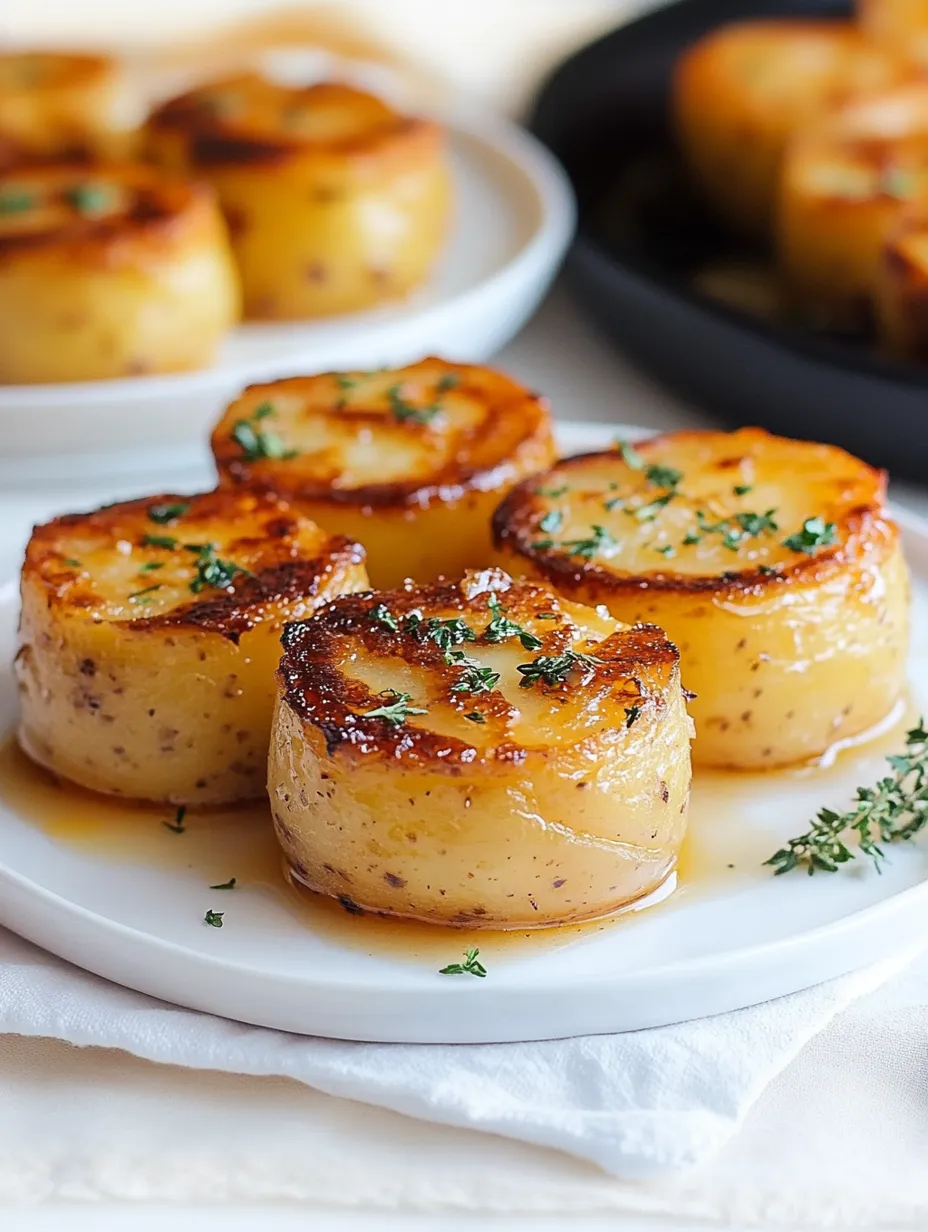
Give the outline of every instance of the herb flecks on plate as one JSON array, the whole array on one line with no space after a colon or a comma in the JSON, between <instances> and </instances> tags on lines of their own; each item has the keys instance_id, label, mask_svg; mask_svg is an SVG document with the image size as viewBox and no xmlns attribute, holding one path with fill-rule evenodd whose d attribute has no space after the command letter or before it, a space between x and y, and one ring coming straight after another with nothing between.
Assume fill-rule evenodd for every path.
<instances>
[{"instance_id":1,"label":"herb flecks on plate","mask_svg":"<svg viewBox=\"0 0 928 1232\"><path fill-rule=\"evenodd\" d=\"M878 869L885 855L880 844L911 840L928 826L928 733L923 720L906 735L906 753L886 758L893 773L881 779L873 787L858 787L854 807L843 814L824 807L805 834L791 840L766 862L778 876L803 866L810 875L816 872L836 872L839 866L855 859L859 852L870 858ZM856 850L846 842L854 837L858 840Z\"/></svg>"},{"instance_id":2,"label":"herb flecks on plate","mask_svg":"<svg viewBox=\"0 0 928 1232\"><path fill-rule=\"evenodd\" d=\"M166 821L162 823L165 828L174 833L178 834L185 833L185 828L186 807L182 806L177 809L175 816L175 820L171 822Z\"/></svg>"}]
</instances>

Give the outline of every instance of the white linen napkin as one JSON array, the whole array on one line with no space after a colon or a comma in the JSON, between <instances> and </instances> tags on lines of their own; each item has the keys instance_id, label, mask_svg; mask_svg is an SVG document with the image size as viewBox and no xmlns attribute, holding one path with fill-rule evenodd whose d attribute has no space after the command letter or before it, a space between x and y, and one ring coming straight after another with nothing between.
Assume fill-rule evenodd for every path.
<instances>
[{"instance_id":1,"label":"white linen napkin","mask_svg":"<svg viewBox=\"0 0 928 1232\"><path fill-rule=\"evenodd\" d=\"M115 1047L149 1060L201 1069L290 1077L331 1095L378 1105L421 1119L490 1132L565 1150L626 1179L645 1179L704 1160L724 1146L762 1091L813 1036L854 1000L891 978L915 956L911 950L870 968L777 1001L704 1020L621 1035L506 1045L378 1045L324 1040L253 1027L176 1007L94 977L0 929L0 1033L59 1038L80 1046Z\"/></svg>"}]
</instances>

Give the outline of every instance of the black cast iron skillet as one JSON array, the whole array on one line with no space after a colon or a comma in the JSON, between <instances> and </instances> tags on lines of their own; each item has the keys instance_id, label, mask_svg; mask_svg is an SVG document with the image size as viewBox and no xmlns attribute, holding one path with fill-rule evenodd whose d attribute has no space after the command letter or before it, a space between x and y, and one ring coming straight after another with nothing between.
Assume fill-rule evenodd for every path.
<instances>
[{"instance_id":1,"label":"black cast iron skillet","mask_svg":"<svg viewBox=\"0 0 928 1232\"><path fill-rule=\"evenodd\" d=\"M847 17L850 6L837 0L681 0L617 30L579 52L553 72L536 100L530 126L563 162L575 187L580 207L579 233L567 261L568 280L597 320L627 354L674 389L730 424L758 424L783 434L838 443L877 465L928 482L928 368L896 362L879 355L865 340L833 338L781 320L765 320L702 295L692 284L692 270L732 251L732 240L719 232L691 194L675 151L668 112L669 82L677 54L710 29L734 20L775 16Z\"/></svg>"}]
</instances>

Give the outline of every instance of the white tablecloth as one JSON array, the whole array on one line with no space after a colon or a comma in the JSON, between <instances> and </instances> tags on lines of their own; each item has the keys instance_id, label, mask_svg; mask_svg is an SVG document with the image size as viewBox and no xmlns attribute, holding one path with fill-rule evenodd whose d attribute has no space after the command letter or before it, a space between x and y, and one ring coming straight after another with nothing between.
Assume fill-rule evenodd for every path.
<instances>
[{"instance_id":1,"label":"white tablecloth","mask_svg":"<svg viewBox=\"0 0 928 1232\"><path fill-rule=\"evenodd\" d=\"M618 1182L568 1156L466 1131L441 1128L321 1095L288 1080L242 1078L161 1067L105 1050L78 1050L56 1042L0 1037L0 1223L5 1232L110 1227L105 1212L37 1210L4 1213L3 1203L18 1200L234 1203L298 1202L315 1210L353 1212L352 1220L319 1215L312 1227L419 1227L413 1212L442 1213L421 1227L464 1229L463 1214L480 1212L483 1232L496 1225L489 1214L505 1215L500 1226L517 1229L530 1214L533 1227L597 1228L607 1212L609 1227L633 1227L646 1215L724 1224L796 1227L827 1223L843 1227L928 1226L928 1010L928 959L857 1005L810 1045L762 1097L739 1135L711 1165L649 1186ZM632 371L599 341L564 294L556 294L499 362L550 397L558 417L604 419L668 427L704 421ZM0 495L0 577L9 574L30 518L44 515L50 496L34 491L28 495ZM234 1226L199 1209L170 1216L172 1232ZM137 1209L109 1212L123 1230L164 1226L163 1216ZM291 1211L261 1207L249 1225L273 1232L294 1226ZM899 498L928 514L928 494L907 490ZM363 1222L364 1212L393 1212L398 1223ZM112 496L128 493L134 483L115 479ZM552 1225L537 1222L542 1212L563 1217Z\"/></svg>"}]
</instances>

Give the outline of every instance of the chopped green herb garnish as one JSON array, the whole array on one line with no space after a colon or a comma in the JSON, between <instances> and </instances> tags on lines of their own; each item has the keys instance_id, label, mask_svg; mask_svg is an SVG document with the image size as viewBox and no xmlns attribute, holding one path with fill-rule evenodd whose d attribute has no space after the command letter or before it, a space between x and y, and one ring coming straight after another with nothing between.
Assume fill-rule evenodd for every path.
<instances>
[{"instance_id":1,"label":"chopped green herb garnish","mask_svg":"<svg viewBox=\"0 0 928 1232\"><path fill-rule=\"evenodd\" d=\"M522 626L506 617L507 609L502 606L496 593L491 591L488 596L488 605L492 618L484 631L483 638L490 643L500 643L514 637L518 638L524 649L529 650L539 649L542 644L541 640Z\"/></svg>"},{"instance_id":2,"label":"chopped green herb garnish","mask_svg":"<svg viewBox=\"0 0 928 1232\"><path fill-rule=\"evenodd\" d=\"M219 928L223 927L223 922L224 912L216 912L209 908L204 915L204 922L211 927Z\"/></svg>"},{"instance_id":3,"label":"chopped green herb garnish","mask_svg":"<svg viewBox=\"0 0 928 1232\"><path fill-rule=\"evenodd\" d=\"M634 448L629 442L622 440L616 441L616 448L621 455L624 462L631 468L635 470L644 470L646 464L644 459Z\"/></svg>"},{"instance_id":4,"label":"chopped green herb garnish","mask_svg":"<svg viewBox=\"0 0 928 1232\"><path fill-rule=\"evenodd\" d=\"M369 620L373 623L382 625L392 632L399 633L399 625L396 619L390 612L385 603L379 603L369 611L368 616Z\"/></svg>"},{"instance_id":5,"label":"chopped green herb garnish","mask_svg":"<svg viewBox=\"0 0 928 1232\"><path fill-rule=\"evenodd\" d=\"M139 573L147 573L158 570L164 567L164 561L154 561L152 562L147 562L140 566Z\"/></svg>"},{"instance_id":6,"label":"chopped green herb garnish","mask_svg":"<svg viewBox=\"0 0 928 1232\"><path fill-rule=\"evenodd\" d=\"M539 656L529 664L518 665L517 669L522 676L519 687L526 688L532 687L539 680L550 686L564 683L571 672L578 668L585 669L585 673L588 677L593 666L603 661L594 656L569 650L557 656Z\"/></svg>"},{"instance_id":7,"label":"chopped green herb garnish","mask_svg":"<svg viewBox=\"0 0 928 1232\"><path fill-rule=\"evenodd\" d=\"M486 718L479 712L471 712L464 715L465 719L469 720L476 723L482 724L486 723Z\"/></svg>"},{"instance_id":8,"label":"chopped green herb garnish","mask_svg":"<svg viewBox=\"0 0 928 1232\"><path fill-rule=\"evenodd\" d=\"M64 558L62 563L68 566L74 568L82 568L82 562L74 558Z\"/></svg>"},{"instance_id":9,"label":"chopped green herb garnish","mask_svg":"<svg viewBox=\"0 0 928 1232\"><path fill-rule=\"evenodd\" d=\"M630 509L626 511L631 514L639 521L654 521L661 510L678 494L673 490L669 490L646 504Z\"/></svg>"},{"instance_id":10,"label":"chopped green herb garnish","mask_svg":"<svg viewBox=\"0 0 928 1232\"><path fill-rule=\"evenodd\" d=\"M682 542L684 546L688 546L700 543L702 539L702 535L694 531L689 531L684 538Z\"/></svg>"},{"instance_id":11,"label":"chopped green herb garnish","mask_svg":"<svg viewBox=\"0 0 928 1232\"><path fill-rule=\"evenodd\" d=\"M923 720L906 735L906 754L886 758L893 773L879 780L875 786L857 788L855 807L843 814L827 808L820 810L809 831L797 838L792 839L766 862L780 875L802 866L811 874L817 871L834 873L843 864L856 858L858 850L869 857L878 869L886 855L878 844L911 840L928 826L928 733ZM844 840L853 834L857 836L857 851L849 848Z\"/></svg>"},{"instance_id":12,"label":"chopped green herb garnish","mask_svg":"<svg viewBox=\"0 0 928 1232\"><path fill-rule=\"evenodd\" d=\"M8 188L0 192L0 215L7 215L21 213L28 211L37 203L35 195L24 190L18 190L14 188Z\"/></svg>"},{"instance_id":13,"label":"chopped green herb garnish","mask_svg":"<svg viewBox=\"0 0 928 1232\"><path fill-rule=\"evenodd\" d=\"M676 553L676 549L671 544L667 544L657 547L654 549L657 553L662 555L667 558L675 557Z\"/></svg>"},{"instance_id":14,"label":"chopped green herb garnish","mask_svg":"<svg viewBox=\"0 0 928 1232\"><path fill-rule=\"evenodd\" d=\"M603 527L595 524L591 528L593 533L590 537L576 540L564 541L561 546L569 550L570 554L590 559L597 555L603 549L615 546L616 542L609 532Z\"/></svg>"},{"instance_id":15,"label":"chopped green herb garnish","mask_svg":"<svg viewBox=\"0 0 928 1232\"><path fill-rule=\"evenodd\" d=\"M391 697L393 701L363 713L361 717L374 718L382 718L393 726L400 726L405 722L408 715L419 715L427 713L427 709L414 707L409 705L412 699L410 694L398 692L394 690L387 690L380 696Z\"/></svg>"},{"instance_id":16,"label":"chopped green herb garnish","mask_svg":"<svg viewBox=\"0 0 928 1232\"><path fill-rule=\"evenodd\" d=\"M465 951L465 961L461 963L453 963L439 970L439 974L447 975L468 974L481 978L486 977L487 973L486 968L478 961L479 949L473 948Z\"/></svg>"},{"instance_id":17,"label":"chopped green herb garnish","mask_svg":"<svg viewBox=\"0 0 928 1232\"><path fill-rule=\"evenodd\" d=\"M492 691L499 682L500 674L489 668L480 666L469 662L464 668L460 677L451 687L450 692L455 693L477 694Z\"/></svg>"},{"instance_id":18,"label":"chopped green herb garnish","mask_svg":"<svg viewBox=\"0 0 928 1232\"><path fill-rule=\"evenodd\" d=\"M564 495L569 490L566 484L555 488L541 488L535 489L535 494L548 498L555 499Z\"/></svg>"},{"instance_id":19,"label":"chopped green herb garnish","mask_svg":"<svg viewBox=\"0 0 928 1232\"><path fill-rule=\"evenodd\" d=\"M454 388L459 385L461 379L459 375L455 373L447 373L441 377L436 386L437 392L442 393Z\"/></svg>"},{"instance_id":20,"label":"chopped green herb garnish","mask_svg":"<svg viewBox=\"0 0 928 1232\"><path fill-rule=\"evenodd\" d=\"M190 502L177 502L173 503L150 506L147 512L150 520L158 524L164 525L175 521L187 513L190 507Z\"/></svg>"},{"instance_id":21,"label":"chopped green herb garnish","mask_svg":"<svg viewBox=\"0 0 928 1232\"><path fill-rule=\"evenodd\" d=\"M154 584L131 593L127 596L130 602L136 602L140 601L141 597L162 589L161 584Z\"/></svg>"},{"instance_id":22,"label":"chopped green herb garnish","mask_svg":"<svg viewBox=\"0 0 928 1232\"><path fill-rule=\"evenodd\" d=\"M443 651L447 653L452 646L467 642L476 642L477 635L462 618L439 619L434 617L423 620L419 613L409 613L404 622L403 631L421 641L431 640Z\"/></svg>"},{"instance_id":23,"label":"chopped green herb garnish","mask_svg":"<svg viewBox=\"0 0 928 1232\"><path fill-rule=\"evenodd\" d=\"M555 533L561 526L565 517L562 512L557 510L551 510L539 521L539 529L548 533Z\"/></svg>"},{"instance_id":24,"label":"chopped green herb garnish","mask_svg":"<svg viewBox=\"0 0 928 1232\"><path fill-rule=\"evenodd\" d=\"M177 809L174 822L168 822L166 821L162 823L165 828L175 833L179 834L185 832L185 825L186 807L182 806Z\"/></svg>"},{"instance_id":25,"label":"chopped green herb garnish","mask_svg":"<svg viewBox=\"0 0 928 1232\"><path fill-rule=\"evenodd\" d=\"M76 211L84 215L90 215L104 213L114 205L114 194L110 186L102 185L82 184L68 188L64 194L66 199Z\"/></svg>"},{"instance_id":26,"label":"chopped green herb garnish","mask_svg":"<svg viewBox=\"0 0 928 1232\"><path fill-rule=\"evenodd\" d=\"M226 882L209 886L210 889L220 891L235 889L237 883L237 879L233 877Z\"/></svg>"},{"instance_id":27,"label":"chopped green herb garnish","mask_svg":"<svg viewBox=\"0 0 928 1232\"><path fill-rule=\"evenodd\" d=\"M655 464L646 466L645 476L649 482L657 486L668 488L675 488L683 480L683 472L671 467Z\"/></svg>"},{"instance_id":28,"label":"chopped green herb garnish","mask_svg":"<svg viewBox=\"0 0 928 1232\"><path fill-rule=\"evenodd\" d=\"M783 540L783 546L795 552L810 555L814 555L818 548L831 545L836 541L837 533L837 526L833 523L827 523L820 515L806 519L803 524L802 530Z\"/></svg>"},{"instance_id":29,"label":"chopped green herb garnish","mask_svg":"<svg viewBox=\"0 0 928 1232\"><path fill-rule=\"evenodd\" d=\"M625 708L626 722L625 724L626 728L630 728L637 720L641 713L641 706L637 705L632 705L631 707Z\"/></svg>"},{"instance_id":30,"label":"chopped green herb garnish","mask_svg":"<svg viewBox=\"0 0 928 1232\"><path fill-rule=\"evenodd\" d=\"M165 549L175 549L178 545L178 541L175 537L146 534L141 541L143 546L148 546L157 547Z\"/></svg>"},{"instance_id":31,"label":"chopped green herb garnish","mask_svg":"<svg viewBox=\"0 0 928 1232\"><path fill-rule=\"evenodd\" d=\"M744 484L739 484L734 486L732 490L734 495L741 496L748 494L753 490L753 484L746 483Z\"/></svg>"},{"instance_id":32,"label":"chopped green herb garnish","mask_svg":"<svg viewBox=\"0 0 928 1232\"><path fill-rule=\"evenodd\" d=\"M262 459L289 460L298 456L298 451L288 447L279 435L258 426L264 420L276 414L273 405L267 401L258 405L248 419L238 420L233 427L231 434L232 439L239 445L246 460L253 461Z\"/></svg>"},{"instance_id":33,"label":"chopped green herb garnish","mask_svg":"<svg viewBox=\"0 0 928 1232\"><path fill-rule=\"evenodd\" d=\"M717 534L721 535L723 546L736 552L745 539L776 533L778 526L773 516L777 511L774 507L762 513L752 512L741 512L713 523L709 521L702 509L696 513L699 536L691 531L684 540L685 544L699 541L702 536Z\"/></svg>"},{"instance_id":34,"label":"chopped green herb garnish","mask_svg":"<svg viewBox=\"0 0 928 1232\"><path fill-rule=\"evenodd\" d=\"M188 588L196 595L207 587L214 587L218 589L228 589L239 575L253 576L248 570L232 561L221 559L216 555L215 544L185 544L184 547L189 551L197 553L195 564L196 573Z\"/></svg>"},{"instance_id":35,"label":"chopped green herb garnish","mask_svg":"<svg viewBox=\"0 0 928 1232\"><path fill-rule=\"evenodd\" d=\"M401 395L401 385L393 385L386 391L391 413L398 422L413 422L423 424L429 423L440 411L440 407L436 404L424 407L417 407L405 401Z\"/></svg>"}]
</instances>

